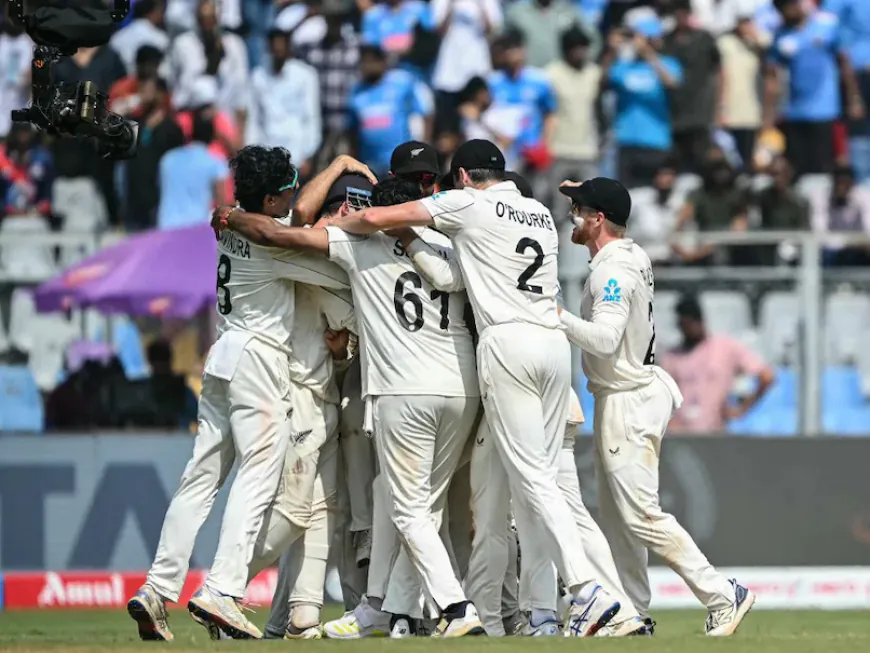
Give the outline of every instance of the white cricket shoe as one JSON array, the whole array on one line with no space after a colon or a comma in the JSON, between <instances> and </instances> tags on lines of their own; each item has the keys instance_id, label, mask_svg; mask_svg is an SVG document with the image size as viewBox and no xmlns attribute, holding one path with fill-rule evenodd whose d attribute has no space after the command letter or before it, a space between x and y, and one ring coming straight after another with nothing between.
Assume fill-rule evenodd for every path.
<instances>
[{"instance_id":1,"label":"white cricket shoe","mask_svg":"<svg viewBox=\"0 0 870 653\"><path fill-rule=\"evenodd\" d=\"M561 624L557 621L547 620L538 625L533 625L531 621L527 622L519 633L520 636L531 637L550 637L559 636L561 631Z\"/></svg>"},{"instance_id":2,"label":"white cricket shoe","mask_svg":"<svg viewBox=\"0 0 870 653\"><path fill-rule=\"evenodd\" d=\"M327 622L323 625L323 632L328 639L357 639L369 637L388 637L390 632L390 618L389 614L373 608L368 602L367 598L363 597L359 605L353 610L345 613L341 618Z\"/></svg>"},{"instance_id":3,"label":"white cricket shoe","mask_svg":"<svg viewBox=\"0 0 870 653\"><path fill-rule=\"evenodd\" d=\"M619 621L612 621L597 632L595 637L621 637L637 635L646 628L646 623L641 617L637 616Z\"/></svg>"},{"instance_id":4,"label":"white cricket shoe","mask_svg":"<svg viewBox=\"0 0 870 653\"><path fill-rule=\"evenodd\" d=\"M487 635L475 606L469 601L465 601L456 612L444 612L433 636L449 638L468 636Z\"/></svg>"},{"instance_id":5,"label":"white cricket shoe","mask_svg":"<svg viewBox=\"0 0 870 653\"><path fill-rule=\"evenodd\" d=\"M289 640L296 639L318 640L323 638L323 626L319 624L301 629L289 624L285 631L284 638Z\"/></svg>"},{"instance_id":6,"label":"white cricket shoe","mask_svg":"<svg viewBox=\"0 0 870 653\"><path fill-rule=\"evenodd\" d=\"M168 617L163 598L159 595L153 587L146 583L137 592L127 603L127 609L129 616L137 622L140 639L147 641L172 641L174 637L168 626Z\"/></svg>"},{"instance_id":7,"label":"white cricket shoe","mask_svg":"<svg viewBox=\"0 0 870 653\"><path fill-rule=\"evenodd\" d=\"M588 637L592 636L611 621L620 609L620 604L599 585L596 585L589 600L581 603L574 600L569 611L565 628L565 637Z\"/></svg>"},{"instance_id":8,"label":"white cricket shoe","mask_svg":"<svg viewBox=\"0 0 870 653\"><path fill-rule=\"evenodd\" d=\"M393 616L391 621L390 634L390 639L398 639L416 636L415 630L411 622L409 617L403 615Z\"/></svg>"},{"instance_id":9,"label":"white cricket shoe","mask_svg":"<svg viewBox=\"0 0 870 653\"><path fill-rule=\"evenodd\" d=\"M188 603L188 609L194 619L199 623L211 624L218 627L221 632L233 639L262 639L262 632L244 616L238 600L233 597L222 595L204 586L193 595Z\"/></svg>"},{"instance_id":10,"label":"white cricket shoe","mask_svg":"<svg viewBox=\"0 0 870 653\"><path fill-rule=\"evenodd\" d=\"M705 625L706 635L713 637L722 637L732 635L752 608L755 602L756 598L752 591L732 579L729 581L735 589L735 600L733 604L726 608L709 612Z\"/></svg>"}]
</instances>

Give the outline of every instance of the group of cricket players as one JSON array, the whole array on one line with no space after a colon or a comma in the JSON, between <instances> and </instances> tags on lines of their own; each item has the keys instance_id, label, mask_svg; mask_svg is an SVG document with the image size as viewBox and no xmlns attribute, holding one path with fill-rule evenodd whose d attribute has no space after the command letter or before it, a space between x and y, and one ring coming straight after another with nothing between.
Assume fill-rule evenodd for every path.
<instances>
[{"instance_id":1,"label":"group of cricket players","mask_svg":"<svg viewBox=\"0 0 870 653\"><path fill-rule=\"evenodd\" d=\"M571 201L572 243L587 246L591 260L579 317L562 309L557 273L558 224L520 176L506 171L503 153L490 141L472 140L460 146L443 178L434 147L414 141L395 148L388 177L379 181L363 163L342 155L301 189L290 153L281 148L245 147L232 161L237 206L217 208L212 224L218 237L217 280L218 337L206 359L193 454L167 512L155 558L145 583L126 606L143 640L173 640L165 605L180 598L198 531L235 466L215 557L204 584L187 603L190 614L214 639L516 636L653 636L647 551L656 553L683 579L708 612L704 631L711 636L731 636L754 604L754 593L717 571L674 517L662 511L658 498L660 446L670 418L683 399L673 379L656 365L651 259L625 235L632 202L626 189L610 178L563 182L559 190ZM574 457L574 440L584 419L571 379L571 345L578 347L595 405L593 418L599 510L597 523L583 505ZM278 563L278 581L265 633L249 620L242 600L251 578ZM322 621L327 561L337 560L347 613L333 621Z\"/></svg>"}]
</instances>

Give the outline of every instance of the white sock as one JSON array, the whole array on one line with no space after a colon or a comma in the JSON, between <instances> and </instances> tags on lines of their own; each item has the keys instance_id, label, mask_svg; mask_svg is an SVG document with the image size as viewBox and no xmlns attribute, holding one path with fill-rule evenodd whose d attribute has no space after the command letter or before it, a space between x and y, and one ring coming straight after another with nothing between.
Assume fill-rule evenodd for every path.
<instances>
[{"instance_id":1,"label":"white sock","mask_svg":"<svg viewBox=\"0 0 870 653\"><path fill-rule=\"evenodd\" d=\"M320 607L314 604L300 603L290 605L291 615L290 623L296 628L301 630L318 625L320 622Z\"/></svg>"},{"instance_id":2,"label":"white sock","mask_svg":"<svg viewBox=\"0 0 870 653\"><path fill-rule=\"evenodd\" d=\"M572 593L572 601L578 603L586 603L590 601L598 585L595 583L590 581L578 587L572 588L571 595Z\"/></svg>"},{"instance_id":3,"label":"white sock","mask_svg":"<svg viewBox=\"0 0 870 653\"><path fill-rule=\"evenodd\" d=\"M555 611L551 610L547 610L532 608L531 613L530 624L534 627L546 622L558 621L558 619Z\"/></svg>"}]
</instances>

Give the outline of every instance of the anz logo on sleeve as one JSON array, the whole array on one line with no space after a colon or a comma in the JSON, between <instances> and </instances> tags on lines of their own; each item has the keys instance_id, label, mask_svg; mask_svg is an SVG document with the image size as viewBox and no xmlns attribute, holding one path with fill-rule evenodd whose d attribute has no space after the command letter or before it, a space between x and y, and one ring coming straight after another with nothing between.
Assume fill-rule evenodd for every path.
<instances>
[{"instance_id":1,"label":"anz logo on sleeve","mask_svg":"<svg viewBox=\"0 0 870 653\"><path fill-rule=\"evenodd\" d=\"M602 301L607 302L617 303L621 302L621 289L616 279L611 278L605 286Z\"/></svg>"}]
</instances>

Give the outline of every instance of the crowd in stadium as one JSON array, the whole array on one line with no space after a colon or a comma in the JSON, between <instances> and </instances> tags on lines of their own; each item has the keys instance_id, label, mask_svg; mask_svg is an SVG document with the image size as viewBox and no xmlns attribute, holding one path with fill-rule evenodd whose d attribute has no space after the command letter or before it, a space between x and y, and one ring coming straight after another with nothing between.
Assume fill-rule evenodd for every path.
<instances>
[{"instance_id":1,"label":"crowd in stadium","mask_svg":"<svg viewBox=\"0 0 870 653\"><path fill-rule=\"evenodd\" d=\"M568 232L567 203L556 192L560 180L612 175L631 189L634 207L630 234L658 265L773 265L794 263L795 249L757 245L725 249L673 240L678 231L804 231L870 233L870 3L858 0L752 0L318 0L134 0L131 15L106 46L81 49L55 66L56 81L93 81L110 96L112 110L141 122L139 155L121 164L100 159L88 142L49 139L9 120L9 110L27 105L30 91L31 40L7 20L0 38L0 231L139 232L208 222L213 206L234 201L227 161L248 142L289 148L305 182L339 153L352 153L380 176L387 174L393 147L412 138L435 144L445 171L454 150L468 138L487 138L501 145L511 170L520 171ZM823 252L825 266L862 266L870 263L867 246L845 246ZM746 366L764 382L770 376L759 360ZM688 301L681 317L700 319L700 310ZM3 255L7 277L16 273Z\"/></svg>"}]
</instances>

